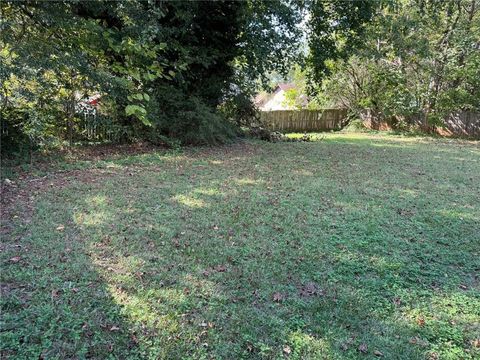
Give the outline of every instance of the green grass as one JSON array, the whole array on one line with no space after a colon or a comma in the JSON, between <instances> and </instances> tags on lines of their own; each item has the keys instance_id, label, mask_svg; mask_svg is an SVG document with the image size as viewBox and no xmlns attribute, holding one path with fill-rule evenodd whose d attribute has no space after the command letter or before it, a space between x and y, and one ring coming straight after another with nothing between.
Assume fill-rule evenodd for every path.
<instances>
[{"instance_id":1,"label":"green grass","mask_svg":"<svg viewBox=\"0 0 480 360\"><path fill-rule=\"evenodd\" d=\"M478 142L365 134L335 134L321 135L315 143L276 143L250 142L220 148L188 150L181 154L147 154L109 161L41 179L18 181L15 209L1 239L2 317L0 345L4 359L68 358L171 359L351 359L376 358L382 353L384 359L472 359L480 357L480 147Z\"/></svg>"}]
</instances>

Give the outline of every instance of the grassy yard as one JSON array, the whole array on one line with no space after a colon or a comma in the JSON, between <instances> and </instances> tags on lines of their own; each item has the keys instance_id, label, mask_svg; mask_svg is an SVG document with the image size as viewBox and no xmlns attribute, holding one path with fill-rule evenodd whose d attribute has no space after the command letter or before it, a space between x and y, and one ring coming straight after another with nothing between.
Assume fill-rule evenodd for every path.
<instances>
[{"instance_id":1,"label":"grassy yard","mask_svg":"<svg viewBox=\"0 0 480 360\"><path fill-rule=\"evenodd\" d=\"M476 142L368 134L328 134L308 143L279 143L247 142L213 149L190 149L180 154L149 153L83 163L81 168L13 182L5 209L1 254L2 286L0 348L3 359L117 358L122 359L373 359L472 359L480 357L480 144Z\"/></svg>"}]
</instances>

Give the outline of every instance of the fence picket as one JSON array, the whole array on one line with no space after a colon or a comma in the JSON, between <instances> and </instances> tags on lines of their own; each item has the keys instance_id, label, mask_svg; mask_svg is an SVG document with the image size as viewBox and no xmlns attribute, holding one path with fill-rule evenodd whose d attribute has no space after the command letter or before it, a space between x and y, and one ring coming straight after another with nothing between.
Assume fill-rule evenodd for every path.
<instances>
[{"instance_id":1,"label":"fence picket","mask_svg":"<svg viewBox=\"0 0 480 360\"><path fill-rule=\"evenodd\" d=\"M321 110L282 110L261 112L260 117L264 126L273 131L277 131L286 132L290 131L305 132L340 129L347 115L347 109L323 109Z\"/></svg>"}]
</instances>

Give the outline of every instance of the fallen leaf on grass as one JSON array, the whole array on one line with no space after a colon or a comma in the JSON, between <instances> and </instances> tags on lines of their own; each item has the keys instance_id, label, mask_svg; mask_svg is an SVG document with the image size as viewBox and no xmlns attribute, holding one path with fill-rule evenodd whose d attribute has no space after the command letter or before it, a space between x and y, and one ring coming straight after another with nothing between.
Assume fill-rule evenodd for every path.
<instances>
[{"instance_id":1,"label":"fallen leaf on grass","mask_svg":"<svg viewBox=\"0 0 480 360\"><path fill-rule=\"evenodd\" d=\"M362 353L366 353L368 352L368 348L367 344L363 343L359 345L358 350L358 351Z\"/></svg>"},{"instance_id":2,"label":"fallen leaf on grass","mask_svg":"<svg viewBox=\"0 0 480 360\"><path fill-rule=\"evenodd\" d=\"M289 355L291 352L291 348L287 345L286 344L283 348L283 352L287 355Z\"/></svg>"},{"instance_id":3,"label":"fallen leaf on grass","mask_svg":"<svg viewBox=\"0 0 480 360\"><path fill-rule=\"evenodd\" d=\"M12 263L18 263L21 259L21 257L19 256L14 256L16 257L12 257L9 261Z\"/></svg>"},{"instance_id":4,"label":"fallen leaf on grass","mask_svg":"<svg viewBox=\"0 0 480 360\"><path fill-rule=\"evenodd\" d=\"M65 227L64 225L60 225L55 229L58 231L62 231L66 228Z\"/></svg>"},{"instance_id":5,"label":"fallen leaf on grass","mask_svg":"<svg viewBox=\"0 0 480 360\"><path fill-rule=\"evenodd\" d=\"M214 323L210 322L203 322L198 325L201 327L211 329L214 327Z\"/></svg>"},{"instance_id":6,"label":"fallen leaf on grass","mask_svg":"<svg viewBox=\"0 0 480 360\"><path fill-rule=\"evenodd\" d=\"M219 265L215 267L215 270L218 272L226 272L227 268L225 265Z\"/></svg>"},{"instance_id":7,"label":"fallen leaf on grass","mask_svg":"<svg viewBox=\"0 0 480 360\"><path fill-rule=\"evenodd\" d=\"M322 290L320 290L317 284L313 282L309 282L300 288L299 293L301 297L310 297L318 295L323 295L323 294Z\"/></svg>"},{"instance_id":8,"label":"fallen leaf on grass","mask_svg":"<svg viewBox=\"0 0 480 360\"><path fill-rule=\"evenodd\" d=\"M273 295L273 301L276 302L280 302L284 300L284 296L279 292L275 292Z\"/></svg>"},{"instance_id":9,"label":"fallen leaf on grass","mask_svg":"<svg viewBox=\"0 0 480 360\"><path fill-rule=\"evenodd\" d=\"M114 325L114 327L113 325L110 329L110 331L114 332L112 331L118 331L121 329L119 327Z\"/></svg>"},{"instance_id":10,"label":"fallen leaf on grass","mask_svg":"<svg viewBox=\"0 0 480 360\"><path fill-rule=\"evenodd\" d=\"M374 353L375 356L382 357L383 355L383 353L377 350L375 350Z\"/></svg>"},{"instance_id":11,"label":"fallen leaf on grass","mask_svg":"<svg viewBox=\"0 0 480 360\"><path fill-rule=\"evenodd\" d=\"M418 317L416 321L419 326L422 327L425 325L425 319L422 317Z\"/></svg>"},{"instance_id":12,"label":"fallen leaf on grass","mask_svg":"<svg viewBox=\"0 0 480 360\"><path fill-rule=\"evenodd\" d=\"M417 336L413 337L408 341L412 344L417 344L421 346L427 346L428 344L428 343Z\"/></svg>"}]
</instances>

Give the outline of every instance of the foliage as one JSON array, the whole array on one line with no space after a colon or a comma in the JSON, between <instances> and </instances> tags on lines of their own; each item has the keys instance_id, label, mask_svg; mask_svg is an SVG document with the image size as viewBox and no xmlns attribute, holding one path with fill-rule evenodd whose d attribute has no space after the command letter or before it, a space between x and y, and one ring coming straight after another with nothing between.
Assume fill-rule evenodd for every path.
<instances>
[{"instance_id":1,"label":"foliage","mask_svg":"<svg viewBox=\"0 0 480 360\"><path fill-rule=\"evenodd\" d=\"M331 76L325 78L318 90L324 94L324 101L337 105L348 107L358 114L365 108L369 108L379 120L395 118L401 121L413 115L422 115L424 127L434 124L440 124L444 116L453 111L460 110L480 110L480 95L479 77L473 74L480 73L480 52L478 48L480 37L480 5L477 0L467 1L411 1L386 3L378 9L373 21L364 28L363 46L355 51L353 55L346 59L329 62L328 66Z\"/></svg>"},{"instance_id":2,"label":"foliage","mask_svg":"<svg viewBox=\"0 0 480 360\"><path fill-rule=\"evenodd\" d=\"M294 3L280 1L214 2L148 2L133 0L128 3L104 1L88 2L53 1L45 2L2 1L2 50L0 54L2 62L2 118L12 135L18 133L19 137L1 144L18 143L25 134L32 144L41 146L49 136L59 140L72 139L76 121L75 106L79 100L93 94L100 94L102 111L110 115L113 122L126 131L123 140L133 140L162 130L161 136L176 136L179 141L196 143L229 138L232 134L229 124L219 125L223 114L216 109L220 104L252 95L255 80L267 71L281 70L298 57L297 42L300 7ZM161 103L171 94L159 92L166 89L172 90L176 101L183 98L188 115L186 120L178 113L165 108L155 109L151 102ZM239 119L245 116L245 102L235 116ZM188 127L191 122L197 123L187 134L179 131ZM198 139L193 139L193 134L199 130L213 133L200 133ZM192 105L200 110L200 114L192 115ZM166 117L168 112L169 122L157 119ZM223 136L218 135L222 128L226 131ZM163 125L153 127L159 120Z\"/></svg>"},{"instance_id":3,"label":"foliage","mask_svg":"<svg viewBox=\"0 0 480 360\"><path fill-rule=\"evenodd\" d=\"M2 75L2 118L9 128L19 128L21 132L26 133L34 144L41 145L40 139L46 135L45 127L52 129L56 139L70 137L75 119L75 107L78 100L92 93L102 93L102 102L109 103L109 98L114 99L113 106L127 109L123 117L130 115L149 125L144 107L149 98L144 89L154 80L163 77L161 54L165 44L158 43L150 44L151 30L147 25L153 18L141 16L143 23L139 21L140 2L132 2L128 8L118 3L102 2L2 2L2 50L1 55L3 67ZM18 122L9 115L22 113ZM26 129L36 130L27 133Z\"/></svg>"},{"instance_id":4,"label":"foliage","mask_svg":"<svg viewBox=\"0 0 480 360\"><path fill-rule=\"evenodd\" d=\"M310 30L323 32L311 36L312 61L319 64L319 53L337 58L339 44L331 42L335 34L343 33L348 46L354 37L349 33L361 27L369 7L363 4L358 7L335 1L328 5L321 2L270 1L168 2L151 2L132 0L127 3L104 1L89 2L73 1L26 2L2 1L2 31L0 56L2 61L2 119L12 134L18 134L18 139L1 143L8 144L27 139L33 146L43 146L45 142L58 143L68 140L72 143L79 123L76 108L79 101L93 94L101 95L99 112L110 117L114 128L121 129L120 141L173 136L182 143L202 143L206 141L223 141L232 137L231 123L246 124L254 111L250 98L261 86L267 86L267 74L275 72L284 76L293 63L302 63L305 28L303 18L311 13ZM175 109L180 109L179 101L184 101L189 115L185 118L170 109L156 108L154 104L177 102ZM201 112L195 115L190 112L195 107ZM195 131L199 134L198 139L193 139ZM347 21L341 16L348 12Z\"/></svg>"},{"instance_id":5,"label":"foliage","mask_svg":"<svg viewBox=\"0 0 480 360\"><path fill-rule=\"evenodd\" d=\"M310 81L310 85L321 82L325 76L329 74L328 62L337 59L346 59L362 42L362 36L365 26L373 16L375 9L380 2L371 0L349 1L336 0L330 1L315 0L310 3L310 19L308 23L309 33L308 41L309 49L309 54L307 60ZM313 93L314 87L311 90Z\"/></svg>"},{"instance_id":6,"label":"foliage","mask_svg":"<svg viewBox=\"0 0 480 360\"><path fill-rule=\"evenodd\" d=\"M299 65L295 65L287 78L288 82L293 84L293 88L285 90L285 105L291 108L301 110L301 109L318 110L329 107L326 103L322 101L322 94L318 94L315 96L308 96L309 88L308 69L301 68Z\"/></svg>"},{"instance_id":7,"label":"foliage","mask_svg":"<svg viewBox=\"0 0 480 360\"><path fill-rule=\"evenodd\" d=\"M259 114L257 109L256 109L251 96L250 96L244 92L238 92L237 94L230 96L220 105L220 110L224 117L239 126L250 127L253 123L257 123L259 119Z\"/></svg>"},{"instance_id":8,"label":"foliage","mask_svg":"<svg viewBox=\"0 0 480 360\"><path fill-rule=\"evenodd\" d=\"M478 143L415 137L337 133L321 135L323 141L286 143L249 142L228 147L186 149L180 156L158 152L89 161L88 169L78 170L79 162L69 165L74 172L52 172L8 187L3 223L1 262L2 283L0 349L2 358L85 358L170 359L174 358L263 359L345 359L374 358L377 351L386 359L459 358L478 359L478 323L480 305L478 228L480 209ZM441 162L431 160L441 154Z\"/></svg>"},{"instance_id":9,"label":"foliage","mask_svg":"<svg viewBox=\"0 0 480 360\"><path fill-rule=\"evenodd\" d=\"M237 136L237 131L232 123L225 121L224 117L217 113L214 108L207 106L201 98L193 96L188 96L182 91L172 86L167 85L162 87L157 87L156 92L152 95L155 100L151 103L153 108L148 110L154 115L155 120L152 123L152 128L146 129L145 138L151 140L160 135L179 140L182 144L192 144L196 145L205 144L215 144L224 143Z\"/></svg>"}]
</instances>

